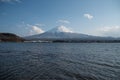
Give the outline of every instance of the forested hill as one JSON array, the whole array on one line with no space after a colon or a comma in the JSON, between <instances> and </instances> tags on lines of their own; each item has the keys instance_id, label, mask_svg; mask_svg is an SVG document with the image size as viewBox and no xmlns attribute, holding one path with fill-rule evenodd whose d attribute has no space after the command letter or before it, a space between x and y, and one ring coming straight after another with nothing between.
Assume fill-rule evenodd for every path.
<instances>
[{"instance_id":1,"label":"forested hill","mask_svg":"<svg viewBox=\"0 0 120 80\"><path fill-rule=\"evenodd\" d=\"M24 39L20 37L15 34L11 33L0 33L0 42L23 42L24 40Z\"/></svg>"}]
</instances>

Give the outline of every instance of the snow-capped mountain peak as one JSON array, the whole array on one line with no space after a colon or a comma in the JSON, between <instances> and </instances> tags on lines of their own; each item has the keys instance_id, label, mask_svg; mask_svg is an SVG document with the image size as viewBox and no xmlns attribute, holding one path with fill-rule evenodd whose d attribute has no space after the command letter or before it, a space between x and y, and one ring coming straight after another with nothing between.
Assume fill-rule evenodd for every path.
<instances>
[{"instance_id":1,"label":"snow-capped mountain peak","mask_svg":"<svg viewBox=\"0 0 120 80\"><path fill-rule=\"evenodd\" d=\"M48 31L49 32L53 32L51 33L57 32L57 33L61 32L70 33L74 32L64 26L59 26L57 27L56 27Z\"/></svg>"}]
</instances>

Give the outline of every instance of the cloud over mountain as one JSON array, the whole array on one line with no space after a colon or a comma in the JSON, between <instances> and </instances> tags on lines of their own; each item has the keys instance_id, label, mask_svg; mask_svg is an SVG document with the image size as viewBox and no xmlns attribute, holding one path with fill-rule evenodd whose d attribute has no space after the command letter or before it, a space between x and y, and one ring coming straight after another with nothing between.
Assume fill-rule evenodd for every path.
<instances>
[{"instance_id":1,"label":"cloud over mountain","mask_svg":"<svg viewBox=\"0 0 120 80\"><path fill-rule=\"evenodd\" d=\"M69 33L67 32L72 33L73 31L66 27L62 25L60 26L58 26L48 31L49 32L53 32L51 33L58 32L56 33L63 32Z\"/></svg>"},{"instance_id":2,"label":"cloud over mountain","mask_svg":"<svg viewBox=\"0 0 120 80\"><path fill-rule=\"evenodd\" d=\"M99 33L103 36L110 36L119 37L120 35L120 26L106 26L108 27L103 27L98 30Z\"/></svg>"},{"instance_id":3,"label":"cloud over mountain","mask_svg":"<svg viewBox=\"0 0 120 80\"><path fill-rule=\"evenodd\" d=\"M70 21L61 19L62 20L58 20L57 23L69 24L70 24Z\"/></svg>"},{"instance_id":4,"label":"cloud over mountain","mask_svg":"<svg viewBox=\"0 0 120 80\"><path fill-rule=\"evenodd\" d=\"M93 16L90 14L84 14L84 17L88 18L89 20L93 19Z\"/></svg>"},{"instance_id":5,"label":"cloud over mountain","mask_svg":"<svg viewBox=\"0 0 120 80\"><path fill-rule=\"evenodd\" d=\"M36 34L40 34L44 32L42 29L37 26L32 26L32 32L34 32Z\"/></svg>"}]
</instances>

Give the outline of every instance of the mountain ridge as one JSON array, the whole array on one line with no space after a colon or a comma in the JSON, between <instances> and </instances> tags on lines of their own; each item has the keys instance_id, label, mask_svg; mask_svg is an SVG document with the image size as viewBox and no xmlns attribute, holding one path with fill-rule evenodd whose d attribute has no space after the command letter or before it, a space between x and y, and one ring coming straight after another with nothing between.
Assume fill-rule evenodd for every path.
<instances>
[{"instance_id":1,"label":"mountain ridge","mask_svg":"<svg viewBox=\"0 0 120 80\"><path fill-rule=\"evenodd\" d=\"M45 32L41 34L34 35L25 37L25 39L33 41L33 40L36 41L40 41L38 40L42 41L46 41L57 42L115 42L113 41L119 42L120 42L120 41L119 41L120 39L118 40L118 38L109 37L105 37L95 36L85 34L77 33L74 32L70 30L64 26L60 26L58 27L52 28L52 29Z\"/></svg>"}]
</instances>

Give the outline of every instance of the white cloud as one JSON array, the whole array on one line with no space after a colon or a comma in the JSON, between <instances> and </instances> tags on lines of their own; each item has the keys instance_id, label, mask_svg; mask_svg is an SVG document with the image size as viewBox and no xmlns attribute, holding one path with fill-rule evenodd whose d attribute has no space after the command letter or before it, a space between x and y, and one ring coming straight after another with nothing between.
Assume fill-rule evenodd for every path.
<instances>
[{"instance_id":1,"label":"white cloud","mask_svg":"<svg viewBox=\"0 0 120 80\"><path fill-rule=\"evenodd\" d=\"M8 2L6 3L13 2L21 2L21 0L0 0L0 2Z\"/></svg>"},{"instance_id":2,"label":"white cloud","mask_svg":"<svg viewBox=\"0 0 120 80\"><path fill-rule=\"evenodd\" d=\"M58 20L57 23L62 23L69 24L71 23L67 20Z\"/></svg>"},{"instance_id":3,"label":"white cloud","mask_svg":"<svg viewBox=\"0 0 120 80\"><path fill-rule=\"evenodd\" d=\"M35 26L45 26L45 24L37 24L39 23L35 24Z\"/></svg>"},{"instance_id":4,"label":"white cloud","mask_svg":"<svg viewBox=\"0 0 120 80\"><path fill-rule=\"evenodd\" d=\"M62 25L63 26L59 26L57 29L58 32L68 32L72 33L74 31L72 31L68 28Z\"/></svg>"},{"instance_id":5,"label":"white cloud","mask_svg":"<svg viewBox=\"0 0 120 80\"><path fill-rule=\"evenodd\" d=\"M17 27L21 29L21 30L24 29L26 34L24 35L26 36L31 35L40 34L44 32L45 31L40 28L41 27L43 26L39 24L40 25L36 24L33 25L29 24L28 24L23 21L22 20L21 24L18 25L17 23Z\"/></svg>"},{"instance_id":6,"label":"white cloud","mask_svg":"<svg viewBox=\"0 0 120 80\"><path fill-rule=\"evenodd\" d=\"M109 26L105 27L104 27L100 29L101 31L108 32L116 32L120 31L120 26L114 26L108 27Z\"/></svg>"},{"instance_id":7,"label":"white cloud","mask_svg":"<svg viewBox=\"0 0 120 80\"><path fill-rule=\"evenodd\" d=\"M36 34L40 34L45 32L40 28L37 26L32 26L32 31L30 30L32 32Z\"/></svg>"},{"instance_id":8,"label":"white cloud","mask_svg":"<svg viewBox=\"0 0 120 80\"><path fill-rule=\"evenodd\" d=\"M116 37L120 37L120 26L104 26L106 27L102 27L98 29L96 29L91 32L93 34L91 35L102 36L109 36Z\"/></svg>"},{"instance_id":9,"label":"white cloud","mask_svg":"<svg viewBox=\"0 0 120 80\"><path fill-rule=\"evenodd\" d=\"M93 19L93 16L90 14L84 14L84 17L88 18L89 20Z\"/></svg>"}]
</instances>

